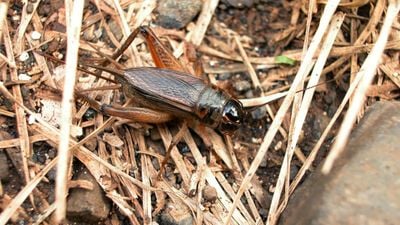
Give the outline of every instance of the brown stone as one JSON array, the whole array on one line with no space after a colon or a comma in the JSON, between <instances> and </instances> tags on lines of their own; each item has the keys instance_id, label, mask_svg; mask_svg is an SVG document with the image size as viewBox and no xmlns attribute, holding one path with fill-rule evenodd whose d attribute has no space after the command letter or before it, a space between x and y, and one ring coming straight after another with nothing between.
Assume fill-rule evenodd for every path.
<instances>
[{"instance_id":1,"label":"brown stone","mask_svg":"<svg viewBox=\"0 0 400 225\"><path fill-rule=\"evenodd\" d=\"M110 202L106 197L102 189L93 176L89 173L87 169L82 169L77 177L78 180L87 180L93 184L93 190L89 190L78 188L71 190L68 197L67 206L67 218L71 221L81 223L83 222L92 224L97 223L107 218L110 211Z\"/></svg>"},{"instance_id":2,"label":"brown stone","mask_svg":"<svg viewBox=\"0 0 400 225\"><path fill-rule=\"evenodd\" d=\"M310 177L304 183L294 194L280 220L280 225L305 224L309 225L358 224L398 224L400 220L400 140L400 103L388 102L378 102L368 109L365 116L352 134L344 152L336 162L330 174L325 176L318 170Z\"/></svg>"},{"instance_id":3,"label":"brown stone","mask_svg":"<svg viewBox=\"0 0 400 225\"><path fill-rule=\"evenodd\" d=\"M185 204L181 202L177 203L169 202L166 207L162 214L160 216L159 221L158 221L160 225L167 225L165 224L172 225L192 225L193 223L193 218L188 208Z\"/></svg>"},{"instance_id":4,"label":"brown stone","mask_svg":"<svg viewBox=\"0 0 400 225\"><path fill-rule=\"evenodd\" d=\"M215 200L216 202L218 196L217 193L216 189L214 187L207 185L206 185L203 190L203 194L204 200L208 202L215 203Z\"/></svg>"},{"instance_id":5,"label":"brown stone","mask_svg":"<svg viewBox=\"0 0 400 225\"><path fill-rule=\"evenodd\" d=\"M158 13L157 20L157 24L165 28L181 29L181 28L185 27L188 23L192 21L195 16L200 12L202 5L202 0L178 0L180 1L172 0L159 0L157 4L156 12Z\"/></svg>"}]
</instances>

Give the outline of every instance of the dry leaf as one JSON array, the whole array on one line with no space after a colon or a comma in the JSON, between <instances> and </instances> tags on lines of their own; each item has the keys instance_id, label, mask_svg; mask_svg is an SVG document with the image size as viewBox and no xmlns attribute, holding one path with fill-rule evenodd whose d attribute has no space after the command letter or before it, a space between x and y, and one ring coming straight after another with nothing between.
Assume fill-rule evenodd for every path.
<instances>
[{"instance_id":1,"label":"dry leaf","mask_svg":"<svg viewBox=\"0 0 400 225\"><path fill-rule=\"evenodd\" d=\"M104 141L114 147L122 147L122 146L124 143L119 137L113 134L107 133L106 132L103 136L103 141Z\"/></svg>"}]
</instances>

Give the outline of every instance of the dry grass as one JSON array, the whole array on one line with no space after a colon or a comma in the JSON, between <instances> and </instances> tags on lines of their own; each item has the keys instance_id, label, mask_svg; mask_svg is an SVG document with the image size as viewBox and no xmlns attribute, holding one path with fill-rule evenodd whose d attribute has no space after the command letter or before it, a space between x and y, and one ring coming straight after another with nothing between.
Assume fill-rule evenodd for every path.
<instances>
[{"instance_id":1,"label":"dry grass","mask_svg":"<svg viewBox=\"0 0 400 225\"><path fill-rule=\"evenodd\" d=\"M295 48L279 53L300 63L297 68L278 64L275 55L263 56L254 51L252 37L241 35L213 18L219 2L215 0L205 0L198 18L180 31L154 26L154 31L167 40L183 64L192 65L188 52L192 47L201 53L205 72L210 83L224 87L216 78L215 74L248 72L253 89L260 91L259 97L250 98L240 97L245 107L265 107L272 121L255 154L239 153L245 144L210 129L191 128L185 130L181 141L185 143L190 152L182 154L176 146L171 149L171 157L176 171L168 171L171 177L157 179L158 166L165 156L149 143L148 131L159 133L163 151L168 148L176 133L172 126L139 124L134 122L98 114L93 118L85 118L89 105L85 103L79 104L72 98L74 90L91 89L88 95L106 104L116 102L123 93L101 88L116 86L108 81L91 76L84 76L77 69L79 52L84 52L94 58L112 54L136 27L154 22L157 0L137 2L112 0L106 1L91 1L98 11L94 13L84 9L83 1L65 1L68 5L60 8L52 20L65 26L67 32L48 29L46 20L42 20L37 12L40 1L25 6L17 13L20 18L19 25L13 27L8 3L0 2L0 36L5 52L0 54L1 77L0 86L1 97L0 120L14 122L17 137L0 139L0 149L19 148L19 156L22 185L18 193L7 193L0 182L1 205L0 225L24 219L29 223L58 223L65 218L67 198L73 173L73 159L80 161L90 172L109 198L118 208L114 213L123 215L133 224L151 224L169 201L187 206L196 224L276 224L291 195L312 165L320 149L344 110L348 108L333 147L324 166L324 171L328 172L347 140L349 133L366 106L366 96L373 100L381 98L394 99L396 95L386 93L396 91L400 84L398 73L399 25L396 19L400 6L398 1L377 0L373 5L370 18L366 21L353 13L370 1L353 1L349 3L337 1L309 1L308 5L293 2L289 25L271 40L286 47L294 40L302 40L302 48ZM349 87L336 112L311 151L305 152L299 144L316 89L332 74L338 84L346 74L351 74ZM285 143L272 199L266 219L261 215L259 209L268 191L261 183L257 173L276 140ZM142 38L138 37L124 54L128 56L123 67L153 66L153 62ZM60 56L63 40L67 44L64 70L52 62L36 52L40 47L55 41L59 43L53 56ZM32 161L33 143L44 142L58 149L58 155L42 164ZM41 198L40 182L48 184L46 174L57 165L54 203ZM31 80L21 82L19 56L27 52L33 57ZM208 185L215 188L218 198L211 206L203 200L202 190ZM94 35L99 28L103 28L111 43L106 43L101 38L95 41L83 40L86 35ZM39 113L33 110L38 101L44 104L38 96L41 92L53 105ZM45 95L48 88L63 89L62 107L53 102L60 96ZM290 180L290 166L296 160L302 165L294 180ZM113 19L122 33L119 41L107 20L107 16ZM211 150L205 157L198 142L204 142ZM38 93L27 100L23 94L24 88ZM43 114L47 109L57 115L50 120ZM32 38L32 31L40 32L42 38L38 40ZM211 62L222 62L219 67L213 67ZM5 101L11 102L15 107L6 107ZM35 210L28 213L27 204ZM351 41L346 41L345 36L350 36ZM264 76L257 72L263 70ZM364 61L359 56L366 56ZM43 207L35 207L40 203Z\"/></svg>"}]
</instances>

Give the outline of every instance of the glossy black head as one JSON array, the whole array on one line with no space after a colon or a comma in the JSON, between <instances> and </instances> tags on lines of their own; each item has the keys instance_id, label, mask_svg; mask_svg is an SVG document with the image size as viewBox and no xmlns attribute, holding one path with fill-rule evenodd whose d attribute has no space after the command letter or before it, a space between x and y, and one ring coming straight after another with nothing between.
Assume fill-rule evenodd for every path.
<instances>
[{"instance_id":1,"label":"glossy black head","mask_svg":"<svg viewBox=\"0 0 400 225\"><path fill-rule=\"evenodd\" d=\"M244 115L243 107L242 105L239 101L231 99L232 100L228 100L223 109L222 114L222 118L221 122L219 126L219 130L224 133L231 133L237 130L242 123Z\"/></svg>"}]
</instances>

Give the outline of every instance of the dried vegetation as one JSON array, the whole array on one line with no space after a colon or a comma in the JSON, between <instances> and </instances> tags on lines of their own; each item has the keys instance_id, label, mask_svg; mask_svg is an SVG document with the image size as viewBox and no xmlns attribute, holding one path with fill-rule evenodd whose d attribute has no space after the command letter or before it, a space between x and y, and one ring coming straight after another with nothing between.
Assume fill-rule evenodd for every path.
<instances>
[{"instance_id":1,"label":"dried vegetation","mask_svg":"<svg viewBox=\"0 0 400 225\"><path fill-rule=\"evenodd\" d=\"M166 166L166 178L158 179L159 165L178 127L173 123L158 125L141 124L95 113L86 102L72 99L74 90L87 90L89 96L104 103L122 104L123 95L114 84L76 70L78 62L101 63L105 56L110 56L129 34L140 25L152 24L155 20L156 1L90 1L85 5L80 1L55 1L58 5L34 0L23 3L19 1L0 1L1 42L0 67L1 74L0 95L0 148L13 170L8 181L0 183L0 224L20 222L51 224L64 219L66 211L66 195L74 188L92 189L93 183L73 179L75 167L83 166L90 172L114 206L105 223L118 224L124 220L134 224L152 224L171 203L185 207L196 224L275 224L291 195L307 172L314 169L313 163L322 145L326 151L334 134L338 136L323 168L327 172L344 145L351 129L367 105L375 101L398 98L399 76L399 26L397 15L400 5L398 1L296 1L283 1L279 4L259 3L260 9L234 9L218 8L219 0L204 0L202 10L195 20L179 31L152 25L154 32L172 48L175 55L186 65L195 64L196 52L203 65L205 79L238 97L246 107L260 107L250 113L245 125L232 137L224 136L210 129L205 133L195 128L186 131L180 143L172 149L170 165ZM154 65L148 50L140 35L119 60L123 68ZM328 120L317 133L307 116L308 111L314 119L323 114ZM65 65L42 56L41 51L65 61ZM57 93L54 89L63 90L63 98ZM248 22L240 23L241 16Z\"/></svg>"}]
</instances>

